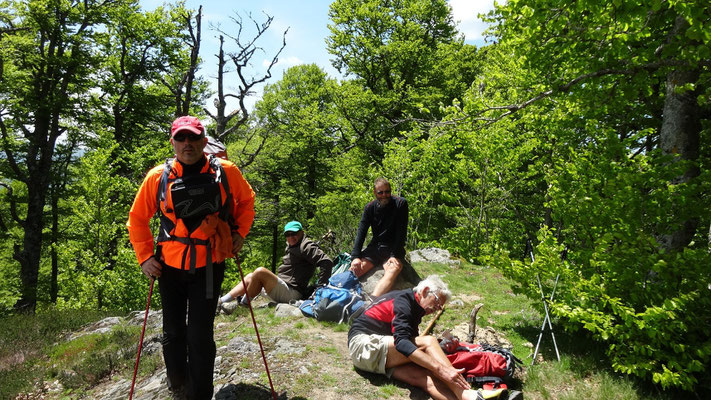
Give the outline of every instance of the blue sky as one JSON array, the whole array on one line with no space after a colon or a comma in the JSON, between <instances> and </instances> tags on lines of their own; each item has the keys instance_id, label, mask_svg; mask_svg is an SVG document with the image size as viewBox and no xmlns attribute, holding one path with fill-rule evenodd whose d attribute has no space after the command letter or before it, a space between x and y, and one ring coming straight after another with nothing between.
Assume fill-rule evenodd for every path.
<instances>
[{"instance_id":1,"label":"blue sky","mask_svg":"<svg viewBox=\"0 0 711 400\"><path fill-rule=\"evenodd\" d=\"M200 73L212 81L217 69L215 55L219 48L218 34L212 27L217 26L228 32L237 26L229 19L237 12L246 20L247 13L251 13L255 20L261 23L266 19L265 13L275 18L267 33L256 44L265 50L254 55L252 66L256 74L263 73L268 63L281 45L283 32L289 28L286 38L287 45L280 55L278 64L272 68L272 78L266 83L273 83L281 79L284 71L294 65L315 63L333 77L341 77L330 63L331 55L327 52L325 40L329 33L328 26L328 11L331 0L238 0L231 2L212 0L186 0L187 7L196 9L202 4L203 14L201 54L203 61ZM482 33L486 27L476 16L480 13L484 13L493 8L493 0L449 0L455 21L459 21L458 29L464 34L467 44L483 45ZM152 9L165 2L157 0L141 0L141 4L144 9ZM262 87L258 87L256 94L249 99L247 106L251 108L261 95ZM225 50L236 49L226 38ZM236 79L233 84L226 82L226 91L237 84Z\"/></svg>"}]
</instances>

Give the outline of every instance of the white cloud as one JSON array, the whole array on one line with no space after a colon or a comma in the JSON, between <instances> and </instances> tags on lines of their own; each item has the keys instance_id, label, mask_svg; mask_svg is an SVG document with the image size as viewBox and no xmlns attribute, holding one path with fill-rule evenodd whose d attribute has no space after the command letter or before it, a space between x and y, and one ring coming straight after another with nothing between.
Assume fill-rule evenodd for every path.
<instances>
[{"instance_id":1,"label":"white cloud","mask_svg":"<svg viewBox=\"0 0 711 400\"><path fill-rule=\"evenodd\" d=\"M483 38L482 34L488 25L478 18L478 14L484 14L494 8L494 0L449 0L449 5L451 6L454 20L457 24L459 31L465 35L466 41L481 41Z\"/></svg>"}]
</instances>

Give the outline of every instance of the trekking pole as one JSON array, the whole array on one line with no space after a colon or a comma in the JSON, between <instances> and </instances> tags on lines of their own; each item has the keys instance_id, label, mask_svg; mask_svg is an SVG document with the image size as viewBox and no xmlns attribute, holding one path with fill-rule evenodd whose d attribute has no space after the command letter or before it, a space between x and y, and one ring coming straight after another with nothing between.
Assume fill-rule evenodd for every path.
<instances>
[{"instance_id":1,"label":"trekking pole","mask_svg":"<svg viewBox=\"0 0 711 400\"><path fill-rule=\"evenodd\" d=\"M550 300L546 299L541 283L539 274L536 274L537 281L541 295L542 300L544 307L545 316L538 338L537 344L532 359L531 366L534 364L545 329L547 323L551 334L557 358L560 363L560 358L549 314L547 305L548 301L552 301L553 299L559 278L559 274L556 275L555 283L550 298ZM527 246L530 250L530 257L533 263L535 259L530 241L527 242Z\"/></svg>"},{"instance_id":2,"label":"trekking pole","mask_svg":"<svg viewBox=\"0 0 711 400\"><path fill-rule=\"evenodd\" d=\"M137 374L137 370L139 365L140 357L142 349L144 336L149 310L155 278L151 277L146 309L144 317L143 325L139 342L134 370L131 387L129 395L129 400L131 400L133 393Z\"/></svg>"},{"instance_id":3,"label":"trekking pole","mask_svg":"<svg viewBox=\"0 0 711 400\"><path fill-rule=\"evenodd\" d=\"M440 317L445 310L445 309L444 305L435 315L426 328L422 335L428 335L434 326L439 317Z\"/></svg>"},{"instance_id":4,"label":"trekking pole","mask_svg":"<svg viewBox=\"0 0 711 400\"><path fill-rule=\"evenodd\" d=\"M551 320L548 312L547 301L543 292L542 286L540 280L538 273L537 275L537 279L542 298L545 313L545 317L539 335L537 344L534 353L531 365L535 362L535 360L547 322L551 335L553 341L554 347L556 353L557 359L560 363L560 358L558 349L552 326ZM559 276L557 274L553 290L550 297L550 301L552 301L558 281Z\"/></svg>"},{"instance_id":5,"label":"trekking pole","mask_svg":"<svg viewBox=\"0 0 711 400\"><path fill-rule=\"evenodd\" d=\"M235 258L237 262L238 269L240 273L241 279L242 284L245 291L245 295L250 312L258 342L269 382L272 395L274 400L277 400L277 396L273 385L268 366L266 358L261 341L252 307L251 300L247 291L247 287L241 267L240 258L235 254Z\"/></svg>"}]
</instances>

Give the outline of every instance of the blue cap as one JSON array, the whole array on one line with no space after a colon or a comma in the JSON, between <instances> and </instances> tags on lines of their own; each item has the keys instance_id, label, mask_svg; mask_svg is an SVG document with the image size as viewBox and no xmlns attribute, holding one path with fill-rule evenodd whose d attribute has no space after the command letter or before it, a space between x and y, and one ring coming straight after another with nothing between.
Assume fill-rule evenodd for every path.
<instances>
[{"instance_id":1,"label":"blue cap","mask_svg":"<svg viewBox=\"0 0 711 400\"><path fill-rule=\"evenodd\" d=\"M284 233L291 231L292 232L297 232L301 230L302 230L302 226L300 222L296 221L290 221L285 225L284 229Z\"/></svg>"}]
</instances>

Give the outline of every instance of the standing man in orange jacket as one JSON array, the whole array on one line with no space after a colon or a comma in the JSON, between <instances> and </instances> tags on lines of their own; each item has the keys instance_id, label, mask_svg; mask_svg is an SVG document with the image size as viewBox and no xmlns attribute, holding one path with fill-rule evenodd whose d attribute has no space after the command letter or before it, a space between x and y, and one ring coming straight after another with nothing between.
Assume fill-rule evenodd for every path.
<instances>
[{"instance_id":1,"label":"standing man in orange jacket","mask_svg":"<svg viewBox=\"0 0 711 400\"><path fill-rule=\"evenodd\" d=\"M214 361L216 353L213 330L217 299L224 276L225 260L238 254L253 222L255 193L236 165L229 161L205 156L203 150L208 141L202 123L196 117L184 116L176 119L172 124L170 141L177 157L149 171L137 193L127 223L130 239L143 272L149 279L157 278L163 307L163 334L162 343L169 389L175 399L212 399ZM157 210L160 217L160 231L155 252L149 222Z\"/></svg>"}]
</instances>

